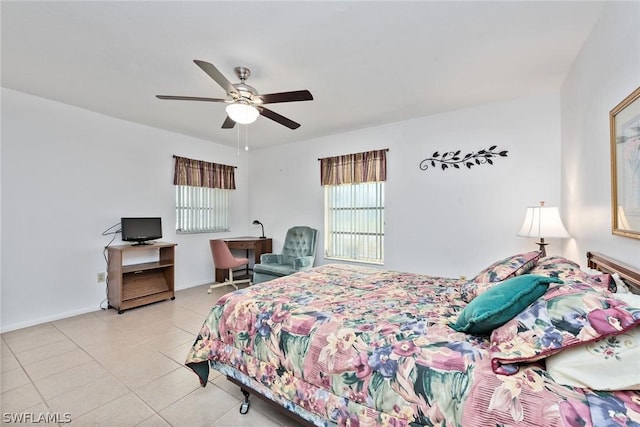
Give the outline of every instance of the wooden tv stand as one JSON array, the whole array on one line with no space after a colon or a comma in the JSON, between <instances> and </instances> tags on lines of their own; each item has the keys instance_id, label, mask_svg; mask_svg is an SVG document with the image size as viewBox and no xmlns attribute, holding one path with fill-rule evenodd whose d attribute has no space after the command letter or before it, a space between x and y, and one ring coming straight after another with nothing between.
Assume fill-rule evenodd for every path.
<instances>
[{"instance_id":1,"label":"wooden tv stand","mask_svg":"<svg viewBox=\"0 0 640 427\"><path fill-rule=\"evenodd\" d=\"M167 299L175 300L174 285L174 271L175 249L176 244L172 243L157 242L152 244L142 245L120 245L107 247L108 253L108 300L109 308L114 308L118 310L118 314L122 314L124 310ZM138 251L149 251L155 249L158 253L158 261L137 264L123 265L123 254Z\"/></svg>"}]
</instances>

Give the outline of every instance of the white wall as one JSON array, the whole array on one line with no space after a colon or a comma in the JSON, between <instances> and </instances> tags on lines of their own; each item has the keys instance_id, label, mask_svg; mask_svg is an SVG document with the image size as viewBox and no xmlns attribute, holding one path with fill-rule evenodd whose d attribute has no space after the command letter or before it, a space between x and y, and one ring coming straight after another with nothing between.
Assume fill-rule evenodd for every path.
<instances>
[{"instance_id":1,"label":"white wall","mask_svg":"<svg viewBox=\"0 0 640 427\"><path fill-rule=\"evenodd\" d=\"M563 207L568 229L575 238L565 243L565 253L570 258L584 260L587 249L602 252L636 266L640 266L640 240L611 235L611 196L609 111L640 85L640 2L608 2L604 13L583 48L562 88L562 159Z\"/></svg>"},{"instance_id":2,"label":"white wall","mask_svg":"<svg viewBox=\"0 0 640 427\"><path fill-rule=\"evenodd\" d=\"M317 264L331 262L324 259L323 189L320 185L319 158L376 149L388 148L388 179L385 185L385 268L448 276L473 275L493 261L517 252L537 249L533 239L516 237L527 207L544 200L550 205L560 205L560 95L542 95L534 97L484 106L320 138L272 148L253 151L249 159L250 214L264 223L267 235L274 238L274 250L280 250L287 229L294 225L309 225L320 230ZM475 166L469 170L419 170L419 162L436 151L460 150L464 153L488 148L493 145L509 151L508 157L495 159L494 165ZM549 254L560 253L561 249L559 242L550 241Z\"/></svg>"},{"instance_id":3,"label":"white wall","mask_svg":"<svg viewBox=\"0 0 640 427\"><path fill-rule=\"evenodd\" d=\"M176 249L176 289L212 282L214 276L208 240L230 234L243 235L252 230L247 214L248 192L247 155L243 150L238 156L234 148L135 124L10 90L2 89L2 203L1 326L4 331L98 309L105 296L105 285L97 283L97 273L106 271L102 248L111 241L102 232L119 221L121 216L162 216L164 241L179 243ZM173 154L237 166L236 175L237 190L233 192L231 233L176 235L173 175Z\"/></svg>"},{"instance_id":4,"label":"white wall","mask_svg":"<svg viewBox=\"0 0 640 427\"><path fill-rule=\"evenodd\" d=\"M386 185L386 268L450 276L471 275L498 258L536 247L532 239L516 237L526 207L544 199L550 205L562 204L563 219L573 237L563 242L551 241L547 251L583 261L586 249L604 252L640 267L640 241L610 235L610 176L608 111L640 84L640 2L608 2L604 14L580 54L560 94L533 97L422 118L261 150L237 155L234 148L138 125L2 88L1 213L1 327L4 331L97 309L104 296L104 286L96 283L96 272L105 271L102 249L110 240L99 234L125 215L162 215L166 240L177 242L176 288L200 285L214 278L206 240L222 235L175 235L172 177L172 154L237 165L238 191L234 192L232 235L256 234L250 220L260 219L278 251L288 227L303 223L323 230L323 193L319 183L318 158L389 147L389 178ZM418 170L419 161L437 150L474 151L492 145L509 150L509 156L470 170ZM323 242L320 238L318 263L325 264Z\"/></svg>"}]
</instances>

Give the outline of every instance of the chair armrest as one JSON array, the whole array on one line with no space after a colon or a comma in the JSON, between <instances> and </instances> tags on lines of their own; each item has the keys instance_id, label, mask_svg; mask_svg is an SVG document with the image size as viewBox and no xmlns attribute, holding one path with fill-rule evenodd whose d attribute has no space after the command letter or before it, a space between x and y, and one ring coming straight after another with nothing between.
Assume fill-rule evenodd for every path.
<instances>
[{"instance_id":1,"label":"chair armrest","mask_svg":"<svg viewBox=\"0 0 640 427\"><path fill-rule=\"evenodd\" d=\"M261 254L260 259L260 263L267 264L282 264L282 254L266 253L265 254Z\"/></svg>"},{"instance_id":2,"label":"chair armrest","mask_svg":"<svg viewBox=\"0 0 640 427\"><path fill-rule=\"evenodd\" d=\"M298 257L293 259L293 266L295 271L303 271L311 269L313 266L315 256L305 256L303 257Z\"/></svg>"}]
</instances>

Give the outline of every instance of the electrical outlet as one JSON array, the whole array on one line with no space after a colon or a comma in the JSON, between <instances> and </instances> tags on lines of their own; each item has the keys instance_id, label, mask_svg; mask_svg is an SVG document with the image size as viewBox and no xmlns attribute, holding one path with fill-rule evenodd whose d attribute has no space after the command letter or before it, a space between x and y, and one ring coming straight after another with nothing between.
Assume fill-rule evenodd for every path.
<instances>
[{"instance_id":1,"label":"electrical outlet","mask_svg":"<svg viewBox=\"0 0 640 427\"><path fill-rule=\"evenodd\" d=\"M106 280L106 273L104 272L101 272L97 273L97 282L100 283L105 282Z\"/></svg>"}]
</instances>

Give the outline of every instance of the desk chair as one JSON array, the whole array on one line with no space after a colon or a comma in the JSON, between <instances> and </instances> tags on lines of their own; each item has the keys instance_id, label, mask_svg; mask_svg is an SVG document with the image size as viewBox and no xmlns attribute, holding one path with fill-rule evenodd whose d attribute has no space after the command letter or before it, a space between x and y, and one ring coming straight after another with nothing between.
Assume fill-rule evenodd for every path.
<instances>
[{"instance_id":1,"label":"desk chair","mask_svg":"<svg viewBox=\"0 0 640 427\"><path fill-rule=\"evenodd\" d=\"M214 263L214 267L220 269L229 269L229 277L223 282L210 285L210 286L207 292L210 294L214 288L217 288L229 285L235 287L233 288L238 289L237 284L248 283L251 285L251 280L249 279L234 280L233 275L233 269L236 268L248 265L249 261L248 258L235 258L224 240L210 240L210 246Z\"/></svg>"}]
</instances>

